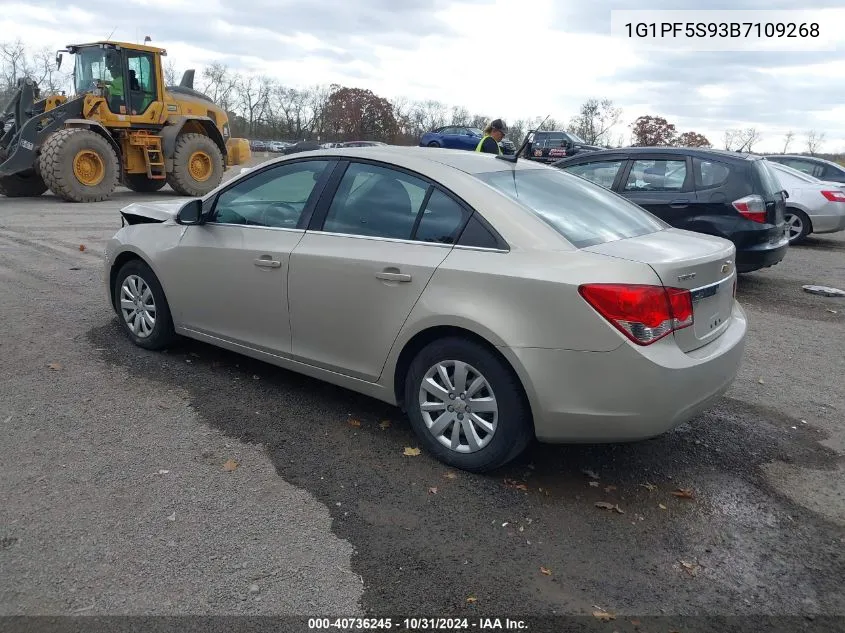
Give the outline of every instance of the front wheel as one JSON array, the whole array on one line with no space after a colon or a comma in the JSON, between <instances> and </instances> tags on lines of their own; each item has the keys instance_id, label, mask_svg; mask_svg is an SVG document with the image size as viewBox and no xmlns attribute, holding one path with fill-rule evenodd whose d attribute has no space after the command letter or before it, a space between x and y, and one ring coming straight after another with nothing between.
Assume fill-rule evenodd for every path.
<instances>
[{"instance_id":1,"label":"front wheel","mask_svg":"<svg viewBox=\"0 0 845 633\"><path fill-rule=\"evenodd\" d=\"M169 306L159 281L149 266L141 260L136 259L128 262L121 268L116 277L113 289L113 299L122 327L134 344L146 349L155 350L165 348L174 339L174 331Z\"/></svg>"},{"instance_id":2,"label":"front wheel","mask_svg":"<svg viewBox=\"0 0 845 633\"><path fill-rule=\"evenodd\" d=\"M438 142L434 141L432 141L428 143L428 147L436 148L440 148L441 146Z\"/></svg>"},{"instance_id":3,"label":"front wheel","mask_svg":"<svg viewBox=\"0 0 845 633\"><path fill-rule=\"evenodd\" d=\"M482 473L496 469L517 457L528 445L534 436L530 409L518 379L505 361L480 344L460 338L447 338L435 341L420 351L410 366L405 386L405 406L413 429L427 449L443 462L466 471Z\"/></svg>"}]
</instances>

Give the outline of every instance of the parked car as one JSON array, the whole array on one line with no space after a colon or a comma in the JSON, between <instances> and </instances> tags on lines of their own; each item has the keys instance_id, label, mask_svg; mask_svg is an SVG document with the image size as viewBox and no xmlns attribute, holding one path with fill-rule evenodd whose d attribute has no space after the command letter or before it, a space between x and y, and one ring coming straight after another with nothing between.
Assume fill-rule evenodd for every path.
<instances>
[{"instance_id":1,"label":"parked car","mask_svg":"<svg viewBox=\"0 0 845 633\"><path fill-rule=\"evenodd\" d=\"M299 141L284 148L282 152L285 155L321 149L320 144L315 141L303 140L305 141Z\"/></svg>"},{"instance_id":2,"label":"parked car","mask_svg":"<svg viewBox=\"0 0 845 633\"><path fill-rule=\"evenodd\" d=\"M546 442L616 442L653 437L699 414L730 386L742 361L747 326L744 312L735 299L734 245L721 238L677 230L621 197L582 179L527 160L513 164L488 154L405 147L325 149L268 161L224 184L200 200L129 204L120 211L127 225L108 241L105 253L105 289L125 333L139 347L161 350L179 334L256 358L404 407L424 449L449 465L476 472L492 470L518 456L534 437Z\"/></svg>"},{"instance_id":3,"label":"parked car","mask_svg":"<svg viewBox=\"0 0 845 633\"><path fill-rule=\"evenodd\" d=\"M583 152L597 151L604 148L588 144L576 134L563 131L534 131L529 133L529 138L522 155L525 158L546 164L550 164L565 157L575 156Z\"/></svg>"},{"instance_id":4,"label":"parked car","mask_svg":"<svg viewBox=\"0 0 845 633\"><path fill-rule=\"evenodd\" d=\"M789 237L791 244L800 244L810 233L831 233L845 230L845 183L826 182L780 163L772 163L770 168L774 170L779 181L788 194L785 213L785 218L789 228Z\"/></svg>"},{"instance_id":5,"label":"parked car","mask_svg":"<svg viewBox=\"0 0 845 633\"><path fill-rule=\"evenodd\" d=\"M810 156L796 155L767 155L766 158L770 161L782 164L805 173L814 177L825 181L834 182L845 183L845 167L834 162L819 158Z\"/></svg>"},{"instance_id":6,"label":"parked car","mask_svg":"<svg viewBox=\"0 0 845 633\"><path fill-rule=\"evenodd\" d=\"M351 141L338 144L339 147L374 147L385 146L386 144L382 142L374 141Z\"/></svg>"},{"instance_id":7,"label":"parked car","mask_svg":"<svg viewBox=\"0 0 845 633\"><path fill-rule=\"evenodd\" d=\"M785 219L786 199L782 188L766 160L759 156L734 152L688 148L658 147L631 147L591 152L558 161L554 166L611 189L675 227L721 237L732 241L737 248L736 265L739 272L750 272L779 263L787 253L789 245L788 228Z\"/></svg>"},{"instance_id":8,"label":"parked car","mask_svg":"<svg viewBox=\"0 0 845 633\"><path fill-rule=\"evenodd\" d=\"M459 149L463 150L474 151L483 137L483 132L480 128L457 126L446 126L423 135L419 144L421 146L436 148ZM504 138L499 144L503 154L512 156L516 151L516 146L510 139Z\"/></svg>"}]
</instances>

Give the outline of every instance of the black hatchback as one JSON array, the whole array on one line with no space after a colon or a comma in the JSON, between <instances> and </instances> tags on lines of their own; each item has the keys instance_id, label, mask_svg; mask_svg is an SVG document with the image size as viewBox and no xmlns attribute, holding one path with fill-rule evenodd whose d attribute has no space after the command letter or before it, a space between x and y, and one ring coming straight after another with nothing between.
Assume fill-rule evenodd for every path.
<instances>
[{"instance_id":1,"label":"black hatchback","mask_svg":"<svg viewBox=\"0 0 845 633\"><path fill-rule=\"evenodd\" d=\"M734 152L688 148L656 147L631 147L591 152L555 161L554 166L608 188L642 207L674 227L721 237L732 241L737 249L737 272L749 272L776 264L783 259L789 247L788 230L784 217L786 193L766 161L759 156Z\"/></svg>"}]
</instances>

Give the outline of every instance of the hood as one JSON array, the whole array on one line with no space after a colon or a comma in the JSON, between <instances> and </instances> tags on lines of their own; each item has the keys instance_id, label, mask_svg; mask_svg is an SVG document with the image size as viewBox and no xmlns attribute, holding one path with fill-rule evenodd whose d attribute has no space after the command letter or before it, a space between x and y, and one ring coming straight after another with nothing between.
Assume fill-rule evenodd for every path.
<instances>
[{"instance_id":1,"label":"hood","mask_svg":"<svg viewBox=\"0 0 845 633\"><path fill-rule=\"evenodd\" d=\"M129 225L134 224L156 222L164 222L175 218L180 208L185 205L185 200L173 200L173 201L133 203L121 209L120 213Z\"/></svg>"}]
</instances>

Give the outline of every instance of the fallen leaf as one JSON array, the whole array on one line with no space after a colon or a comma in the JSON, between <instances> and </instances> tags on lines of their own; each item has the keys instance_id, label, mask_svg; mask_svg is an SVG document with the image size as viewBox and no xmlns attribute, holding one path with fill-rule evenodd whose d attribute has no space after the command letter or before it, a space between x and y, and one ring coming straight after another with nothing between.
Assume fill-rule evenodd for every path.
<instances>
[{"instance_id":1,"label":"fallen leaf","mask_svg":"<svg viewBox=\"0 0 845 633\"><path fill-rule=\"evenodd\" d=\"M360 428L361 424L360 420L353 418L348 419L348 424L353 427Z\"/></svg>"},{"instance_id":2,"label":"fallen leaf","mask_svg":"<svg viewBox=\"0 0 845 633\"><path fill-rule=\"evenodd\" d=\"M599 482L595 481L590 481L588 483L590 487L594 487L596 488L600 486Z\"/></svg>"},{"instance_id":3,"label":"fallen leaf","mask_svg":"<svg viewBox=\"0 0 845 633\"><path fill-rule=\"evenodd\" d=\"M386 429L390 428L391 424L392 423L388 420L382 420L379 425L382 430L386 430Z\"/></svg>"},{"instance_id":4,"label":"fallen leaf","mask_svg":"<svg viewBox=\"0 0 845 633\"><path fill-rule=\"evenodd\" d=\"M176 515L175 510L172 514L167 517L167 520L171 521L175 521L176 519Z\"/></svg>"},{"instance_id":5,"label":"fallen leaf","mask_svg":"<svg viewBox=\"0 0 845 633\"><path fill-rule=\"evenodd\" d=\"M611 510L616 512L620 514L624 514L624 511L616 504L612 504L608 502L596 502L595 507L602 509Z\"/></svg>"},{"instance_id":6,"label":"fallen leaf","mask_svg":"<svg viewBox=\"0 0 845 633\"><path fill-rule=\"evenodd\" d=\"M169 474L170 471L168 470L160 469L157 474L162 475Z\"/></svg>"},{"instance_id":7,"label":"fallen leaf","mask_svg":"<svg viewBox=\"0 0 845 633\"><path fill-rule=\"evenodd\" d=\"M515 480L505 478L507 479L503 479L505 485L509 487L521 490L528 490L528 486L523 483Z\"/></svg>"},{"instance_id":8,"label":"fallen leaf","mask_svg":"<svg viewBox=\"0 0 845 633\"><path fill-rule=\"evenodd\" d=\"M659 508L663 510L666 510L667 508L668 507L663 504L661 504L663 503L659 504Z\"/></svg>"},{"instance_id":9,"label":"fallen leaf","mask_svg":"<svg viewBox=\"0 0 845 633\"><path fill-rule=\"evenodd\" d=\"M657 486L648 482L644 484L640 484L640 486L645 488L650 491L653 491L657 489Z\"/></svg>"},{"instance_id":10,"label":"fallen leaf","mask_svg":"<svg viewBox=\"0 0 845 633\"><path fill-rule=\"evenodd\" d=\"M697 564L681 560L679 561L681 565L687 573L691 576L695 576L698 566Z\"/></svg>"},{"instance_id":11,"label":"fallen leaf","mask_svg":"<svg viewBox=\"0 0 845 633\"><path fill-rule=\"evenodd\" d=\"M403 454L406 456L419 456L421 452L419 448L416 448L406 447Z\"/></svg>"},{"instance_id":12,"label":"fallen leaf","mask_svg":"<svg viewBox=\"0 0 845 633\"><path fill-rule=\"evenodd\" d=\"M86 250L86 246L84 244L80 244L79 247L79 251L84 251Z\"/></svg>"},{"instance_id":13,"label":"fallen leaf","mask_svg":"<svg viewBox=\"0 0 845 633\"><path fill-rule=\"evenodd\" d=\"M597 480L600 478L598 474L591 470L586 470L586 469L581 471L583 474L593 479Z\"/></svg>"},{"instance_id":14,"label":"fallen leaf","mask_svg":"<svg viewBox=\"0 0 845 633\"><path fill-rule=\"evenodd\" d=\"M431 487L427 490L431 494L437 494L438 492L438 488L436 487Z\"/></svg>"},{"instance_id":15,"label":"fallen leaf","mask_svg":"<svg viewBox=\"0 0 845 633\"><path fill-rule=\"evenodd\" d=\"M598 611L593 611L592 615L600 620L605 621L615 620L616 616L612 614L602 610L596 610Z\"/></svg>"},{"instance_id":16,"label":"fallen leaf","mask_svg":"<svg viewBox=\"0 0 845 633\"><path fill-rule=\"evenodd\" d=\"M760 384L765 384L763 379L759 379L758 382Z\"/></svg>"},{"instance_id":17,"label":"fallen leaf","mask_svg":"<svg viewBox=\"0 0 845 633\"><path fill-rule=\"evenodd\" d=\"M605 486L604 491L607 493L609 493L616 490L617 488L616 486L610 485L606 487Z\"/></svg>"},{"instance_id":18,"label":"fallen leaf","mask_svg":"<svg viewBox=\"0 0 845 633\"><path fill-rule=\"evenodd\" d=\"M675 497L682 498L693 499L695 498L694 494L693 489L682 489L680 488L672 492L672 495L677 496Z\"/></svg>"},{"instance_id":19,"label":"fallen leaf","mask_svg":"<svg viewBox=\"0 0 845 633\"><path fill-rule=\"evenodd\" d=\"M631 624L636 627L640 626L641 622L639 620L633 619L635 620L631 620Z\"/></svg>"},{"instance_id":20,"label":"fallen leaf","mask_svg":"<svg viewBox=\"0 0 845 633\"><path fill-rule=\"evenodd\" d=\"M477 598L473 596L471 596L467 598L466 601L468 604L473 604L477 602Z\"/></svg>"},{"instance_id":21,"label":"fallen leaf","mask_svg":"<svg viewBox=\"0 0 845 633\"><path fill-rule=\"evenodd\" d=\"M55 363L51 363L47 366L52 370L57 371L62 369L62 364L57 362L53 362Z\"/></svg>"},{"instance_id":22,"label":"fallen leaf","mask_svg":"<svg viewBox=\"0 0 845 633\"><path fill-rule=\"evenodd\" d=\"M453 472L448 472L443 476L446 478L452 480L457 478L457 475Z\"/></svg>"},{"instance_id":23,"label":"fallen leaf","mask_svg":"<svg viewBox=\"0 0 845 633\"><path fill-rule=\"evenodd\" d=\"M228 472L232 472L240 465L234 460L229 458L223 465L223 469Z\"/></svg>"},{"instance_id":24,"label":"fallen leaf","mask_svg":"<svg viewBox=\"0 0 845 633\"><path fill-rule=\"evenodd\" d=\"M541 566L540 569L541 574L548 576L551 576L552 574L551 570L550 570L547 568Z\"/></svg>"},{"instance_id":25,"label":"fallen leaf","mask_svg":"<svg viewBox=\"0 0 845 633\"><path fill-rule=\"evenodd\" d=\"M838 314L839 313L835 310L831 309L827 309L827 312L834 314Z\"/></svg>"}]
</instances>

